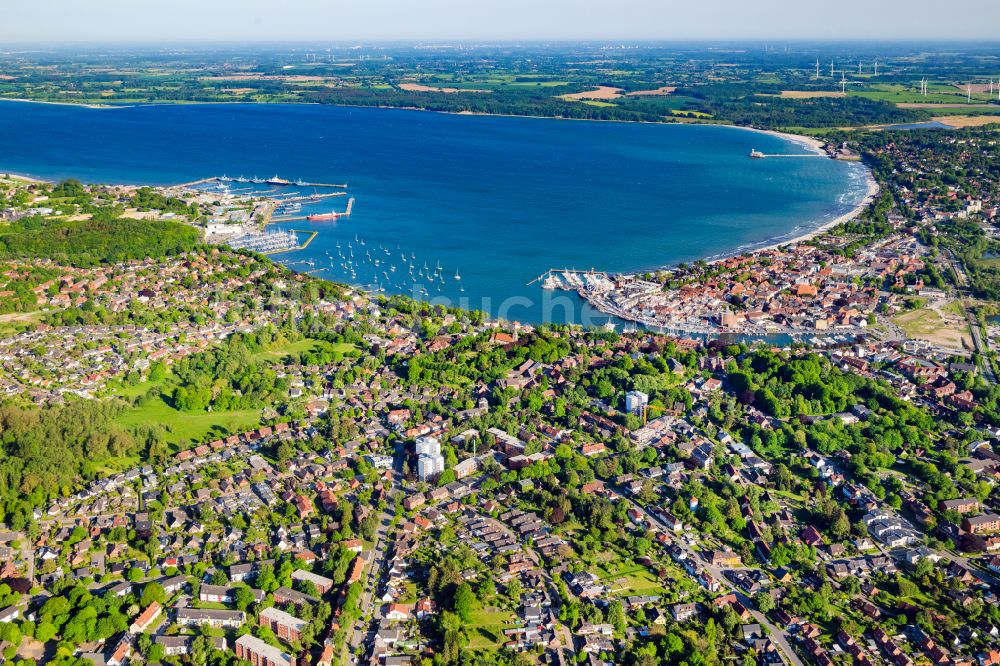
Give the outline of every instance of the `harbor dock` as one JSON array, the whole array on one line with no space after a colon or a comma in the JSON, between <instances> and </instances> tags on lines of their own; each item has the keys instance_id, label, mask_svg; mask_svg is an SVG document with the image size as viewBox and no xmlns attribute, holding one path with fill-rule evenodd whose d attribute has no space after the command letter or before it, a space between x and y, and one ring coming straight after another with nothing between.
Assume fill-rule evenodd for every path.
<instances>
[{"instance_id":1,"label":"harbor dock","mask_svg":"<svg viewBox=\"0 0 1000 666\"><path fill-rule=\"evenodd\" d=\"M188 188L210 183L231 183L264 184L284 186L345 189L348 187L347 183L324 183L299 180L294 181L281 178L276 176L268 179L256 178L248 178L240 177L234 178L226 176L212 176L180 184L175 186L179 188Z\"/></svg>"}]
</instances>

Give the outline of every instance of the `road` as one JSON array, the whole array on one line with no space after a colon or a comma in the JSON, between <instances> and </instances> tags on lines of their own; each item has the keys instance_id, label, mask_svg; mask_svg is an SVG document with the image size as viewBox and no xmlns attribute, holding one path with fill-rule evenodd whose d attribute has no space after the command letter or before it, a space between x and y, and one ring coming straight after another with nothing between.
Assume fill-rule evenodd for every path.
<instances>
[{"instance_id":1,"label":"road","mask_svg":"<svg viewBox=\"0 0 1000 666\"><path fill-rule=\"evenodd\" d=\"M365 661L364 656L371 647L380 617L378 603L375 595L385 571L386 556L391 540L391 529L394 507L390 505L386 510L381 512L379 519L379 526L376 531L371 558L363 570L361 581L363 588L359 603L362 617L351 630L350 638L345 645L346 651L355 658L353 663L361 664ZM370 618L365 622L365 617Z\"/></svg>"},{"instance_id":2,"label":"road","mask_svg":"<svg viewBox=\"0 0 1000 666\"><path fill-rule=\"evenodd\" d=\"M350 639L346 642L345 649L354 663L359 664L366 662L365 656L373 649L375 636L381 616L381 603L375 596L386 574L386 559L389 547L393 541L394 531L395 503L393 494L386 503L386 509L380 513L378 525L375 534L372 555L362 574L361 581L363 589L359 602L362 619L350 630ZM397 455L394 470L393 488L399 488L402 480L401 465L402 458Z\"/></svg>"},{"instance_id":3,"label":"road","mask_svg":"<svg viewBox=\"0 0 1000 666\"><path fill-rule=\"evenodd\" d=\"M27 533L17 533L17 540L20 544L21 560L26 566L26 577L33 588L35 584L35 560L32 542Z\"/></svg>"},{"instance_id":4,"label":"road","mask_svg":"<svg viewBox=\"0 0 1000 666\"><path fill-rule=\"evenodd\" d=\"M693 550L683 539L674 539L673 542L686 552L688 557L692 558L711 574L721 585L735 594L737 598L751 613L755 619L762 627L766 628L771 638L783 654L784 658L794 666L804 666L789 641L787 632L770 622L764 614L755 609L755 605L751 599L736 587L723 575L720 568L711 566L699 552ZM674 533L670 528L627 495L616 489L617 493L643 514L647 521L661 529L666 534Z\"/></svg>"}]
</instances>

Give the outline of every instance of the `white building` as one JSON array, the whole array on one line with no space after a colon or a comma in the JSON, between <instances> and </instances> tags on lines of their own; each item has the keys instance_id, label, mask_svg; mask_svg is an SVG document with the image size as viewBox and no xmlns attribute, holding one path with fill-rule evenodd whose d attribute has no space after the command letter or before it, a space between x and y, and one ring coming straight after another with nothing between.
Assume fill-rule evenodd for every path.
<instances>
[{"instance_id":1,"label":"white building","mask_svg":"<svg viewBox=\"0 0 1000 666\"><path fill-rule=\"evenodd\" d=\"M436 437L423 436L417 438L415 442L415 451L418 456L423 455L429 455L436 456L441 454L440 447L440 442Z\"/></svg>"},{"instance_id":2,"label":"white building","mask_svg":"<svg viewBox=\"0 0 1000 666\"><path fill-rule=\"evenodd\" d=\"M639 391L631 391L626 394L626 412L633 414L641 414L644 407L648 405L649 398L647 394Z\"/></svg>"},{"instance_id":3,"label":"white building","mask_svg":"<svg viewBox=\"0 0 1000 666\"><path fill-rule=\"evenodd\" d=\"M418 477L420 481L433 481L444 469L444 461L443 456L439 455L434 456L432 455L423 454L418 457L417 463L418 469Z\"/></svg>"},{"instance_id":4,"label":"white building","mask_svg":"<svg viewBox=\"0 0 1000 666\"><path fill-rule=\"evenodd\" d=\"M418 479L421 481L433 481L444 469L444 460L441 454L440 440L433 437L424 436L416 438L415 447L415 451L417 455L417 463Z\"/></svg>"}]
</instances>

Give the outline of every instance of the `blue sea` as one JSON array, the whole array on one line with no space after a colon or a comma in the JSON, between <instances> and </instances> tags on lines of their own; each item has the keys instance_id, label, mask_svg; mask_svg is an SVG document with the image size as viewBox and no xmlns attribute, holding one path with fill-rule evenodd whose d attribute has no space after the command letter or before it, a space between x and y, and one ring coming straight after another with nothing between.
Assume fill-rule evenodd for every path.
<instances>
[{"instance_id":1,"label":"blue sea","mask_svg":"<svg viewBox=\"0 0 1000 666\"><path fill-rule=\"evenodd\" d=\"M751 148L767 153L808 153L806 148L779 137L729 127L592 122L444 114L417 111L299 105L164 105L104 109L10 102L0 104L0 170L53 179L73 177L86 182L172 184L223 174L349 184L349 195L356 198L352 216L333 222L288 222L280 227L320 232L306 251L274 255L275 260L329 279L413 295L444 302L518 320L596 323L607 320L565 292L548 292L529 282L550 268L642 271L731 253L803 233L852 209L865 196L865 173L862 165L817 158L748 159ZM343 210L347 200L341 196L302 211ZM356 258L347 270L339 254Z\"/></svg>"}]
</instances>

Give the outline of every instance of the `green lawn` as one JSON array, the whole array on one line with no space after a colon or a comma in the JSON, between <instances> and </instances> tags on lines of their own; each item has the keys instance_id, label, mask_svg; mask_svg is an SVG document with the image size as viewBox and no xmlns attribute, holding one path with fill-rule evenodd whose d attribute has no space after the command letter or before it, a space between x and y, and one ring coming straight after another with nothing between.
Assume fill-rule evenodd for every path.
<instances>
[{"instance_id":1,"label":"green lawn","mask_svg":"<svg viewBox=\"0 0 1000 666\"><path fill-rule=\"evenodd\" d=\"M659 581L645 566L635 565L612 572L607 570L606 576L602 576L601 582L611 588L614 595L621 596L655 594L664 594L664 587ZM603 575L599 571L597 575Z\"/></svg>"},{"instance_id":2,"label":"green lawn","mask_svg":"<svg viewBox=\"0 0 1000 666\"><path fill-rule=\"evenodd\" d=\"M636 564L626 564L616 555L608 551L600 555L598 561L592 572L598 576L602 583L609 586L615 596L655 594L665 594L664 585L645 566Z\"/></svg>"},{"instance_id":3,"label":"green lawn","mask_svg":"<svg viewBox=\"0 0 1000 666\"><path fill-rule=\"evenodd\" d=\"M11 313L0 316L0 337L9 337L17 334L37 324L43 317L52 311L35 311L28 313Z\"/></svg>"},{"instance_id":4,"label":"green lawn","mask_svg":"<svg viewBox=\"0 0 1000 666\"><path fill-rule=\"evenodd\" d=\"M259 361L265 361L274 362L283 360L292 354L307 352L312 351L327 343L307 338L291 342L289 342L283 345L274 347L266 351L256 353L253 358ZM355 349L354 345L347 343L337 343L327 345L337 354L341 356L345 355Z\"/></svg>"},{"instance_id":5,"label":"green lawn","mask_svg":"<svg viewBox=\"0 0 1000 666\"><path fill-rule=\"evenodd\" d=\"M256 353L253 358L256 360L264 360L275 361L283 359L291 354L311 351L317 347L318 341L307 338L303 339L281 345L268 350Z\"/></svg>"},{"instance_id":6,"label":"green lawn","mask_svg":"<svg viewBox=\"0 0 1000 666\"><path fill-rule=\"evenodd\" d=\"M120 457L111 457L100 461L92 460L86 460L84 463L84 474L88 476L105 476L113 474L138 466L142 461L138 456L122 456Z\"/></svg>"},{"instance_id":7,"label":"green lawn","mask_svg":"<svg viewBox=\"0 0 1000 666\"><path fill-rule=\"evenodd\" d=\"M514 612L489 607L477 610L472 613L470 621L466 626L470 638L469 649L497 649L507 641L503 631L515 625L507 624L515 619Z\"/></svg>"},{"instance_id":8,"label":"green lawn","mask_svg":"<svg viewBox=\"0 0 1000 666\"><path fill-rule=\"evenodd\" d=\"M144 405L131 408L115 421L120 425L126 427L145 425L162 426L166 432L166 442L176 445L182 441L196 442L205 439L207 435L217 436L254 429L260 425L262 410L256 409L221 412L183 412L176 410L159 397L160 393L169 390L172 375L168 373L167 377L158 382L146 381L133 386L121 386L112 390L111 394L129 401L152 392L156 397L149 400ZM310 339L301 339L255 354L255 359L261 362L278 362L290 355L312 350L325 343ZM330 345L337 355L346 355L356 348L347 342Z\"/></svg>"},{"instance_id":9,"label":"green lawn","mask_svg":"<svg viewBox=\"0 0 1000 666\"><path fill-rule=\"evenodd\" d=\"M225 412L198 412L190 413L178 411L159 398L154 398L141 407L132 408L117 419L117 423L125 427L145 425L163 426L166 431L166 441L171 444L177 444L183 440L192 441L200 440L210 433L217 435L240 432L253 429L259 426L261 418L260 410L244 410Z\"/></svg>"}]
</instances>

